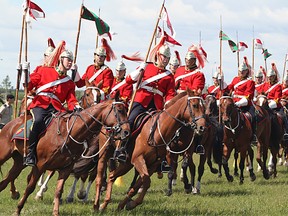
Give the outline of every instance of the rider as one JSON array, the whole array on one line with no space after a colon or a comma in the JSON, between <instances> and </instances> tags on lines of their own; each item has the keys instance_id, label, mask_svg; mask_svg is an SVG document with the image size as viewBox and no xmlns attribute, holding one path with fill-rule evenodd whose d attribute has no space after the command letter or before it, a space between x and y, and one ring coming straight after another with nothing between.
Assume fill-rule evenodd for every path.
<instances>
[{"instance_id":1,"label":"rider","mask_svg":"<svg viewBox=\"0 0 288 216\"><path fill-rule=\"evenodd\" d=\"M169 62L169 68L172 74L175 75L176 71L176 70L181 64L180 56L178 51L175 50L174 53L175 51L175 56L172 57Z\"/></svg>"},{"instance_id":2,"label":"rider","mask_svg":"<svg viewBox=\"0 0 288 216\"><path fill-rule=\"evenodd\" d=\"M217 71L214 72L212 77L213 83L213 85L209 86L207 89L207 94L210 95L214 95L217 100L217 104L219 107L219 100L221 96L221 89L225 89L227 86L226 82L224 82L223 74L222 77L220 73L220 68L218 67ZM220 86L220 84L221 82L223 86Z\"/></svg>"},{"instance_id":3,"label":"rider","mask_svg":"<svg viewBox=\"0 0 288 216\"><path fill-rule=\"evenodd\" d=\"M114 59L115 57L113 52L105 39L103 37L102 42L102 46L97 48L94 54L94 64L88 66L85 73L83 75L81 79L75 81L77 87L80 88L84 86L85 86L86 79L91 83L92 83L101 90L101 100L105 100L106 96L110 93L114 78L112 70L106 65L105 64L105 59L110 62L110 58Z\"/></svg>"},{"instance_id":4,"label":"rider","mask_svg":"<svg viewBox=\"0 0 288 216\"><path fill-rule=\"evenodd\" d=\"M126 78L126 83L131 84L136 83L140 77L140 73L144 70L141 84L136 92L134 101L132 103L132 107L128 119L130 126L131 132L134 125L134 121L138 115L147 111L151 109L158 110L163 110L164 106L164 103L168 103L175 95L175 89L174 78L172 74L166 67L168 65L171 54L168 46L165 42L165 36L159 42L153 49L150 55L151 63L141 63L140 67L135 71L129 74ZM126 160L126 146L124 146L116 152L116 156L118 159L123 161Z\"/></svg>"},{"instance_id":5,"label":"rider","mask_svg":"<svg viewBox=\"0 0 288 216\"><path fill-rule=\"evenodd\" d=\"M255 87L254 100L256 100L257 96L263 92L263 87L265 82L264 81L265 79L264 74L266 74L265 70L261 65L260 68L255 74Z\"/></svg>"},{"instance_id":6,"label":"rider","mask_svg":"<svg viewBox=\"0 0 288 216\"><path fill-rule=\"evenodd\" d=\"M187 87L192 90L193 90L198 93L201 94L203 89L204 89L205 83L205 77L204 75L199 69L204 67L204 62L205 58L202 56L198 46L193 45L189 47L185 57L185 66L180 66L176 71L175 76L174 74L175 79L175 83L176 89L178 94L186 90ZM196 153L203 154L204 154L204 148L201 144L196 147Z\"/></svg>"},{"instance_id":7,"label":"rider","mask_svg":"<svg viewBox=\"0 0 288 216\"><path fill-rule=\"evenodd\" d=\"M33 90L31 89L36 88L36 95L28 108L32 115L33 119L33 123L31 127L31 131L29 136L29 140L28 153L26 158L24 158L24 165L35 166L36 162L36 147L39 140L39 134L45 130L45 123L44 119L48 117L52 113L59 111L60 112L66 112L67 110L63 107L62 103L67 102L67 106L69 111L75 110L79 111L81 108L79 105L75 95L75 85L67 75L67 71L72 67L73 56L72 52L68 50L64 50L60 55L55 54L55 58L59 59L59 64L55 67L41 67L37 72L30 75L30 80L28 84L28 90ZM23 68L26 69L28 68L28 63L25 62ZM61 45L55 49L58 53L61 49Z\"/></svg>"},{"instance_id":8,"label":"rider","mask_svg":"<svg viewBox=\"0 0 288 216\"><path fill-rule=\"evenodd\" d=\"M229 92L234 91L233 98L235 105L241 109L241 111L245 113L248 112L251 114L251 123L253 135L253 138L252 143L256 143L257 142L257 138L255 134L256 130L255 108L252 102L254 96L255 88L255 83L251 78L251 66L248 64L247 57L244 57L244 59L243 63L239 66L238 70L238 74L227 87L227 88L224 90Z\"/></svg>"},{"instance_id":9,"label":"rider","mask_svg":"<svg viewBox=\"0 0 288 216\"><path fill-rule=\"evenodd\" d=\"M110 94L110 96L112 96L117 92L115 91L119 91L121 101L122 100L126 105L128 110L128 105L131 99L133 92L133 85L131 84L127 84L125 80L126 71L126 67L123 61L121 61L117 64L116 69L116 75L114 78L111 91Z\"/></svg>"},{"instance_id":10,"label":"rider","mask_svg":"<svg viewBox=\"0 0 288 216\"><path fill-rule=\"evenodd\" d=\"M275 63L272 63L272 66L270 70L269 69L267 73L268 81L263 85L263 90L267 96L268 100L268 105L270 109L277 113L282 117L284 124L284 138L283 136L284 141L288 141L288 122L282 106L280 101L282 97L282 87L280 82L278 82L279 74L278 76L278 71L276 67Z\"/></svg>"}]
</instances>

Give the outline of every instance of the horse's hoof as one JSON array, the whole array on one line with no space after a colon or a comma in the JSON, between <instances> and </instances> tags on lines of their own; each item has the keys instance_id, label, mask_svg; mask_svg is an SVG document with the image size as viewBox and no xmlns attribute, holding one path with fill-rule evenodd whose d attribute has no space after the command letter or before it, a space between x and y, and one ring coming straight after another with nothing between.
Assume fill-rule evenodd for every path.
<instances>
[{"instance_id":1,"label":"horse's hoof","mask_svg":"<svg viewBox=\"0 0 288 216\"><path fill-rule=\"evenodd\" d=\"M168 190L166 193L166 196L171 196L172 194L172 190Z\"/></svg>"},{"instance_id":2,"label":"horse's hoof","mask_svg":"<svg viewBox=\"0 0 288 216\"><path fill-rule=\"evenodd\" d=\"M250 176L250 179L252 182L256 180L256 176L253 172Z\"/></svg>"},{"instance_id":3,"label":"horse's hoof","mask_svg":"<svg viewBox=\"0 0 288 216\"><path fill-rule=\"evenodd\" d=\"M227 176L228 183L229 182L233 182L234 179L233 176L229 175L231 176Z\"/></svg>"},{"instance_id":4,"label":"horse's hoof","mask_svg":"<svg viewBox=\"0 0 288 216\"><path fill-rule=\"evenodd\" d=\"M176 179L173 179L172 181L172 185L175 186L176 186Z\"/></svg>"},{"instance_id":5,"label":"horse's hoof","mask_svg":"<svg viewBox=\"0 0 288 216\"><path fill-rule=\"evenodd\" d=\"M72 197L67 197L66 200L67 203L73 203L74 202L74 198Z\"/></svg>"},{"instance_id":6,"label":"horse's hoof","mask_svg":"<svg viewBox=\"0 0 288 216\"><path fill-rule=\"evenodd\" d=\"M270 175L268 171L264 172L263 171L263 175L264 179L268 180L270 177Z\"/></svg>"},{"instance_id":7,"label":"horse's hoof","mask_svg":"<svg viewBox=\"0 0 288 216\"><path fill-rule=\"evenodd\" d=\"M77 194L78 199L83 200L86 196L86 191L79 191Z\"/></svg>"},{"instance_id":8,"label":"horse's hoof","mask_svg":"<svg viewBox=\"0 0 288 216\"><path fill-rule=\"evenodd\" d=\"M200 190L194 187L192 190L192 194L196 195L199 194L200 194Z\"/></svg>"},{"instance_id":9,"label":"horse's hoof","mask_svg":"<svg viewBox=\"0 0 288 216\"><path fill-rule=\"evenodd\" d=\"M243 185L243 180L240 180L239 185Z\"/></svg>"},{"instance_id":10,"label":"horse's hoof","mask_svg":"<svg viewBox=\"0 0 288 216\"><path fill-rule=\"evenodd\" d=\"M239 176L238 172L234 172L234 176L237 177Z\"/></svg>"},{"instance_id":11,"label":"horse's hoof","mask_svg":"<svg viewBox=\"0 0 288 216\"><path fill-rule=\"evenodd\" d=\"M215 168L211 168L210 170L212 174L217 174L218 172L219 171Z\"/></svg>"},{"instance_id":12,"label":"horse's hoof","mask_svg":"<svg viewBox=\"0 0 288 216\"><path fill-rule=\"evenodd\" d=\"M221 178L222 177L222 173L218 173L218 178Z\"/></svg>"},{"instance_id":13,"label":"horse's hoof","mask_svg":"<svg viewBox=\"0 0 288 216\"><path fill-rule=\"evenodd\" d=\"M40 201L44 200L43 199L43 196L37 194L35 197L35 200Z\"/></svg>"},{"instance_id":14,"label":"horse's hoof","mask_svg":"<svg viewBox=\"0 0 288 216\"><path fill-rule=\"evenodd\" d=\"M18 200L20 197L20 193L16 190L15 192L11 194L11 198L14 200Z\"/></svg>"},{"instance_id":15,"label":"horse's hoof","mask_svg":"<svg viewBox=\"0 0 288 216\"><path fill-rule=\"evenodd\" d=\"M126 206L126 210L130 210L134 209L137 205L135 201L133 200L131 200L127 202Z\"/></svg>"}]
</instances>

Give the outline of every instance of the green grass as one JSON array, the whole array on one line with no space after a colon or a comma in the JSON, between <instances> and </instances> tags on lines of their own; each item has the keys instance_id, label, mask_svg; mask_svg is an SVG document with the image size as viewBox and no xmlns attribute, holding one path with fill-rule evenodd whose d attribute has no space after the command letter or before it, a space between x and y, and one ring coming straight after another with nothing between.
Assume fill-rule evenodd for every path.
<instances>
[{"instance_id":1,"label":"green grass","mask_svg":"<svg viewBox=\"0 0 288 216\"><path fill-rule=\"evenodd\" d=\"M184 194L183 183L178 180L171 197L165 196L167 184L167 176L165 173L163 179L157 179L156 175L152 175L152 182L149 190L145 197L143 204L131 211L125 211L117 212L117 205L125 197L125 192L130 184L134 172L132 171L123 177L124 185L119 187L114 186L112 197L112 201L105 212L101 213L93 213L93 206L95 183L91 188L89 196L89 203L85 204L81 203L78 199L72 204L63 203L60 207L60 215L68 216L93 215L166 215L170 216L175 215L255 215L288 215L287 203L288 197L288 178L287 180L288 171L286 167L282 166L278 166L278 174L277 178L264 179L261 172L256 172L257 179L253 182L250 181L247 170L245 173L244 185L239 185L239 181L238 177L234 177L234 182L228 183L225 177L219 178L211 173L206 165L204 176L202 179L201 195ZM48 183L49 188L42 201L35 201L36 190L31 194L22 211L22 215L27 215L44 216L52 214L54 192L56 183L56 176ZM18 201L12 200L10 197L9 187L0 193L0 216L12 215L16 209ZM22 196L26 185L26 177L31 168L26 168L17 179L16 185ZM69 191L73 179L69 178L65 185L63 197L65 199ZM1 168L5 176L11 164L10 160ZM233 170L232 165L229 170ZM230 165L232 161L230 158Z\"/></svg>"}]
</instances>

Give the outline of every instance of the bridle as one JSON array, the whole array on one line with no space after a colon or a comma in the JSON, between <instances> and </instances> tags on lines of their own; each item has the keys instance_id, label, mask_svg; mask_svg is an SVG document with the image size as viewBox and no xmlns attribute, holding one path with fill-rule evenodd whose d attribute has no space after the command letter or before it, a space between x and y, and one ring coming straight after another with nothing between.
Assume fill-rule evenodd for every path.
<instances>
[{"instance_id":1,"label":"bridle","mask_svg":"<svg viewBox=\"0 0 288 216\"><path fill-rule=\"evenodd\" d=\"M233 112L230 112L228 116L229 120L227 121L223 121L224 123L225 128L229 130L234 134L235 134L235 130L240 126L240 115L238 111L237 114L237 123L235 127L232 127L231 122L232 117L231 116ZM225 99L231 99L233 101L233 98L230 96L222 96L220 99L220 100ZM231 104L233 105L235 103ZM226 114L228 114L227 111Z\"/></svg>"},{"instance_id":2,"label":"bridle","mask_svg":"<svg viewBox=\"0 0 288 216\"><path fill-rule=\"evenodd\" d=\"M100 97L102 96L101 93L101 89L95 86L90 86L86 87L86 88L84 92L84 94L81 99L85 100L85 101L87 105L87 107L85 108L91 107L91 106L99 103L102 98ZM86 90L89 90L90 88L93 95L93 102L91 103L89 103L88 98L86 92Z\"/></svg>"}]
</instances>

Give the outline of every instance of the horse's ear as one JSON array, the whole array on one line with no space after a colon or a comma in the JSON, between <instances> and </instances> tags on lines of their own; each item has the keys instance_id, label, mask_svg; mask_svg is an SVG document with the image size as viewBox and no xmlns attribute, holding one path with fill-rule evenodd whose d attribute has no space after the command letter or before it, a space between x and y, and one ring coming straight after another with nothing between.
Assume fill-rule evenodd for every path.
<instances>
[{"instance_id":1,"label":"horse's ear","mask_svg":"<svg viewBox=\"0 0 288 216\"><path fill-rule=\"evenodd\" d=\"M115 101L119 101L120 99L120 93L117 89L114 96Z\"/></svg>"}]
</instances>

